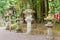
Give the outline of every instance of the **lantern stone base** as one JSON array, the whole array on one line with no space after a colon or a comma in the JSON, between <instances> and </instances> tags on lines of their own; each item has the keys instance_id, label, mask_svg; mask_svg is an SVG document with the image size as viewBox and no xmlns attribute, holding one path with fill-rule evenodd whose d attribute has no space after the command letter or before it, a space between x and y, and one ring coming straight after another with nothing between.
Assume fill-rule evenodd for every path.
<instances>
[{"instance_id":1,"label":"lantern stone base","mask_svg":"<svg viewBox=\"0 0 60 40\"><path fill-rule=\"evenodd\" d=\"M16 32L20 33L18 32L24 32L20 29L16 29Z\"/></svg>"},{"instance_id":2,"label":"lantern stone base","mask_svg":"<svg viewBox=\"0 0 60 40\"><path fill-rule=\"evenodd\" d=\"M48 40L54 40L54 37L53 36L49 36L48 34L47 39Z\"/></svg>"},{"instance_id":3,"label":"lantern stone base","mask_svg":"<svg viewBox=\"0 0 60 40\"><path fill-rule=\"evenodd\" d=\"M9 30L11 33L12 28L8 26L7 25L6 30Z\"/></svg>"},{"instance_id":4,"label":"lantern stone base","mask_svg":"<svg viewBox=\"0 0 60 40\"><path fill-rule=\"evenodd\" d=\"M9 27L6 27L6 30L9 30Z\"/></svg>"},{"instance_id":5,"label":"lantern stone base","mask_svg":"<svg viewBox=\"0 0 60 40\"><path fill-rule=\"evenodd\" d=\"M52 26L47 26L47 28L52 28Z\"/></svg>"},{"instance_id":6,"label":"lantern stone base","mask_svg":"<svg viewBox=\"0 0 60 40\"><path fill-rule=\"evenodd\" d=\"M52 27L50 25L47 29L48 35L47 36L47 40L53 40L53 38Z\"/></svg>"},{"instance_id":7,"label":"lantern stone base","mask_svg":"<svg viewBox=\"0 0 60 40\"><path fill-rule=\"evenodd\" d=\"M6 30L9 30L9 26L6 26Z\"/></svg>"},{"instance_id":8,"label":"lantern stone base","mask_svg":"<svg viewBox=\"0 0 60 40\"><path fill-rule=\"evenodd\" d=\"M30 34L31 32L31 27L27 27L27 32L25 33Z\"/></svg>"},{"instance_id":9,"label":"lantern stone base","mask_svg":"<svg viewBox=\"0 0 60 40\"><path fill-rule=\"evenodd\" d=\"M16 32L23 32L23 31L21 27L22 26L20 26L16 28Z\"/></svg>"}]
</instances>

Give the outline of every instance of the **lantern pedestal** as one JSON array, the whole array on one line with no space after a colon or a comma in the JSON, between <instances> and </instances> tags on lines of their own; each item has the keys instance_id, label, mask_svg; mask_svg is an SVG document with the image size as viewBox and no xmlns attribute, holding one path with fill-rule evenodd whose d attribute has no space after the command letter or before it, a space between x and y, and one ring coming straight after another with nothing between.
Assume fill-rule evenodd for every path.
<instances>
[{"instance_id":1,"label":"lantern pedestal","mask_svg":"<svg viewBox=\"0 0 60 40\"><path fill-rule=\"evenodd\" d=\"M31 32L31 28L32 16L31 14L27 14L26 17L26 19L25 19L27 23L27 32L25 33L30 33Z\"/></svg>"},{"instance_id":2,"label":"lantern pedestal","mask_svg":"<svg viewBox=\"0 0 60 40\"><path fill-rule=\"evenodd\" d=\"M1 14L0 16L0 26L3 27L4 25Z\"/></svg>"},{"instance_id":3,"label":"lantern pedestal","mask_svg":"<svg viewBox=\"0 0 60 40\"><path fill-rule=\"evenodd\" d=\"M17 20L15 21L17 21L17 25L16 32L23 32L22 29L21 25L23 21Z\"/></svg>"},{"instance_id":4,"label":"lantern pedestal","mask_svg":"<svg viewBox=\"0 0 60 40\"><path fill-rule=\"evenodd\" d=\"M6 17L6 29L8 30L12 29L10 28L11 26L11 18L8 14Z\"/></svg>"},{"instance_id":5,"label":"lantern pedestal","mask_svg":"<svg viewBox=\"0 0 60 40\"><path fill-rule=\"evenodd\" d=\"M10 26L9 28L9 22L6 22L6 30L9 30Z\"/></svg>"},{"instance_id":6,"label":"lantern pedestal","mask_svg":"<svg viewBox=\"0 0 60 40\"><path fill-rule=\"evenodd\" d=\"M13 8L11 7L9 7L8 10L8 19L7 24L8 22L8 28L10 31L11 33L11 17L13 12Z\"/></svg>"},{"instance_id":7,"label":"lantern pedestal","mask_svg":"<svg viewBox=\"0 0 60 40\"><path fill-rule=\"evenodd\" d=\"M27 22L27 32L25 33L30 33L31 31L31 22Z\"/></svg>"},{"instance_id":8,"label":"lantern pedestal","mask_svg":"<svg viewBox=\"0 0 60 40\"><path fill-rule=\"evenodd\" d=\"M11 31L11 15L9 15L9 28L10 26L9 30Z\"/></svg>"},{"instance_id":9,"label":"lantern pedestal","mask_svg":"<svg viewBox=\"0 0 60 40\"><path fill-rule=\"evenodd\" d=\"M51 21L48 21L46 25L45 25L47 28L48 35L47 36L47 40L53 40L52 28L53 25Z\"/></svg>"}]
</instances>

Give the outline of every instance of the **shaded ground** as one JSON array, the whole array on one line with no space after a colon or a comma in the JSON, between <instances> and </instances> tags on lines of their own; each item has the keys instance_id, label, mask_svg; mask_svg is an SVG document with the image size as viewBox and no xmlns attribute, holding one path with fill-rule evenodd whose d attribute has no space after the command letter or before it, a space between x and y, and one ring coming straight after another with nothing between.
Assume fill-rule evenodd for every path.
<instances>
[{"instance_id":1,"label":"shaded ground","mask_svg":"<svg viewBox=\"0 0 60 40\"><path fill-rule=\"evenodd\" d=\"M29 35L25 33L17 33L13 31L12 32L4 30L4 28L0 28L0 40L46 40L46 36L40 35ZM60 38L60 37L56 37L55 40L59 40Z\"/></svg>"}]
</instances>

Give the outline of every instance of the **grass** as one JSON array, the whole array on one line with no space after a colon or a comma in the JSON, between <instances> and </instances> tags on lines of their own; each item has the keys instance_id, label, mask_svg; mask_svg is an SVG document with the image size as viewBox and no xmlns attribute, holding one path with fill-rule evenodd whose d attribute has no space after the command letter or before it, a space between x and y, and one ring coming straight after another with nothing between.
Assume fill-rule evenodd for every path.
<instances>
[{"instance_id":1,"label":"grass","mask_svg":"<svg viewBox=\"0 0 60 40\"><path fill-rule=\"evenodd\" d=\"M46 36L47 32L47 26L46 28L45 24L32 24L32 27L31 34L36 34L34 35L41 34L45 34ZM53 31L54 36L60 36L60 24L54 24L52 29ZM26 32L26 28L27 28L26 24L23 24L19 27L23 29L20 29L24 32ZM17 25L15 24L13 24L12 28L13 30L17 28Z\"/></svg>"},{"instance_id":2,"label":"grass","mask_svg":"<svg viewBox=\"0 0 60 40\"><path fill-rule=\"evenodd\" d=\"M60 24L55 24L52 29L55 36L60 36Z\"/></svg>"}]
</instances>

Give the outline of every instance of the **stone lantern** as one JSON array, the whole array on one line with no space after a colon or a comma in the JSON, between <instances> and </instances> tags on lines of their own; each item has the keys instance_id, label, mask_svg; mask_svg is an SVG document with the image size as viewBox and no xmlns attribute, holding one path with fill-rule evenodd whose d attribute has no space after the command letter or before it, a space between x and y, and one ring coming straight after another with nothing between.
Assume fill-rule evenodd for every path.
<instances>
[{"instance_id":1,"label":"stone lantern","mask_svg":"<svg viewBox=\"0 0 60 40\"><path fill-rule=\"evenodd\" d=\"M26 15L25 21L27 22L27 32L25 33L30 33L31 31L31 27L32 17L32 13L34 13L34 12L31 8L30 10L30 5L28 3L27 8L24 12L23 10L24 15L25 13Z\"/></svg>"},{"instance_id":2,"label":"stone lantern","mask_svg":"<svg viewBox=\"0 0 60 40\"><path fill-rule=\"evenodd\" d=\"M52 20L54 19L54 16L50 14L48 14L48 16L44 19L47 20L47 24L44 25L47 27L48 37L47 35L47 40L53 40L52 28L53 26Z\"/></svg>"},{"instance_id":3,"label":"stone lantern","mask_svg":"<svg viewBox=\"0 0 60 40\"><path fill-rule=\"evenodd\" d=\"M4 16L6 17L6 29L9 29L10 24L9 19L9 15Z\"/></svg>"},{"instance_id":4,"label":"stone lantern","mask_svg":"<svg viewBox=\"0 0 60 40\"><path fill-rule=\"evenodd\" d=\"M3 27L4 25L1 13L0 15L0 26Z\"/></svg>"},{"instance_id":5,"label":"stone lantern","mask_svg":"<svg viewBox=\"0 0 60 40\"><path fill-rule=\"evenodd\" d=\"M22 29L23 19L21 18L19 18L16 20L17 24L17 30L16 28L17 32L23 32Z\"/></svg>"},{"instance_id":6,"label":"stone lantern","mask_svg":"<svg viewBox=\"0 0 60 40\"><path fill-rule=\"evenodd\" d=\"M11 32L11 17L13 13L13 7L9 7L8 10L9 22L9 26L10 24L9 29Z\"/></svg>"},{"instance_id":7,"label":"stone lantern","mask_svg":"<svg viewBox=\"0 0 60 40\"><path fill-rule=\"evenodd\" d=\"M18 19L16 20L17 26L16 31L18 32L20 29L21 31L20 26L20 19Z\"/></svg>"}]
</instances>

